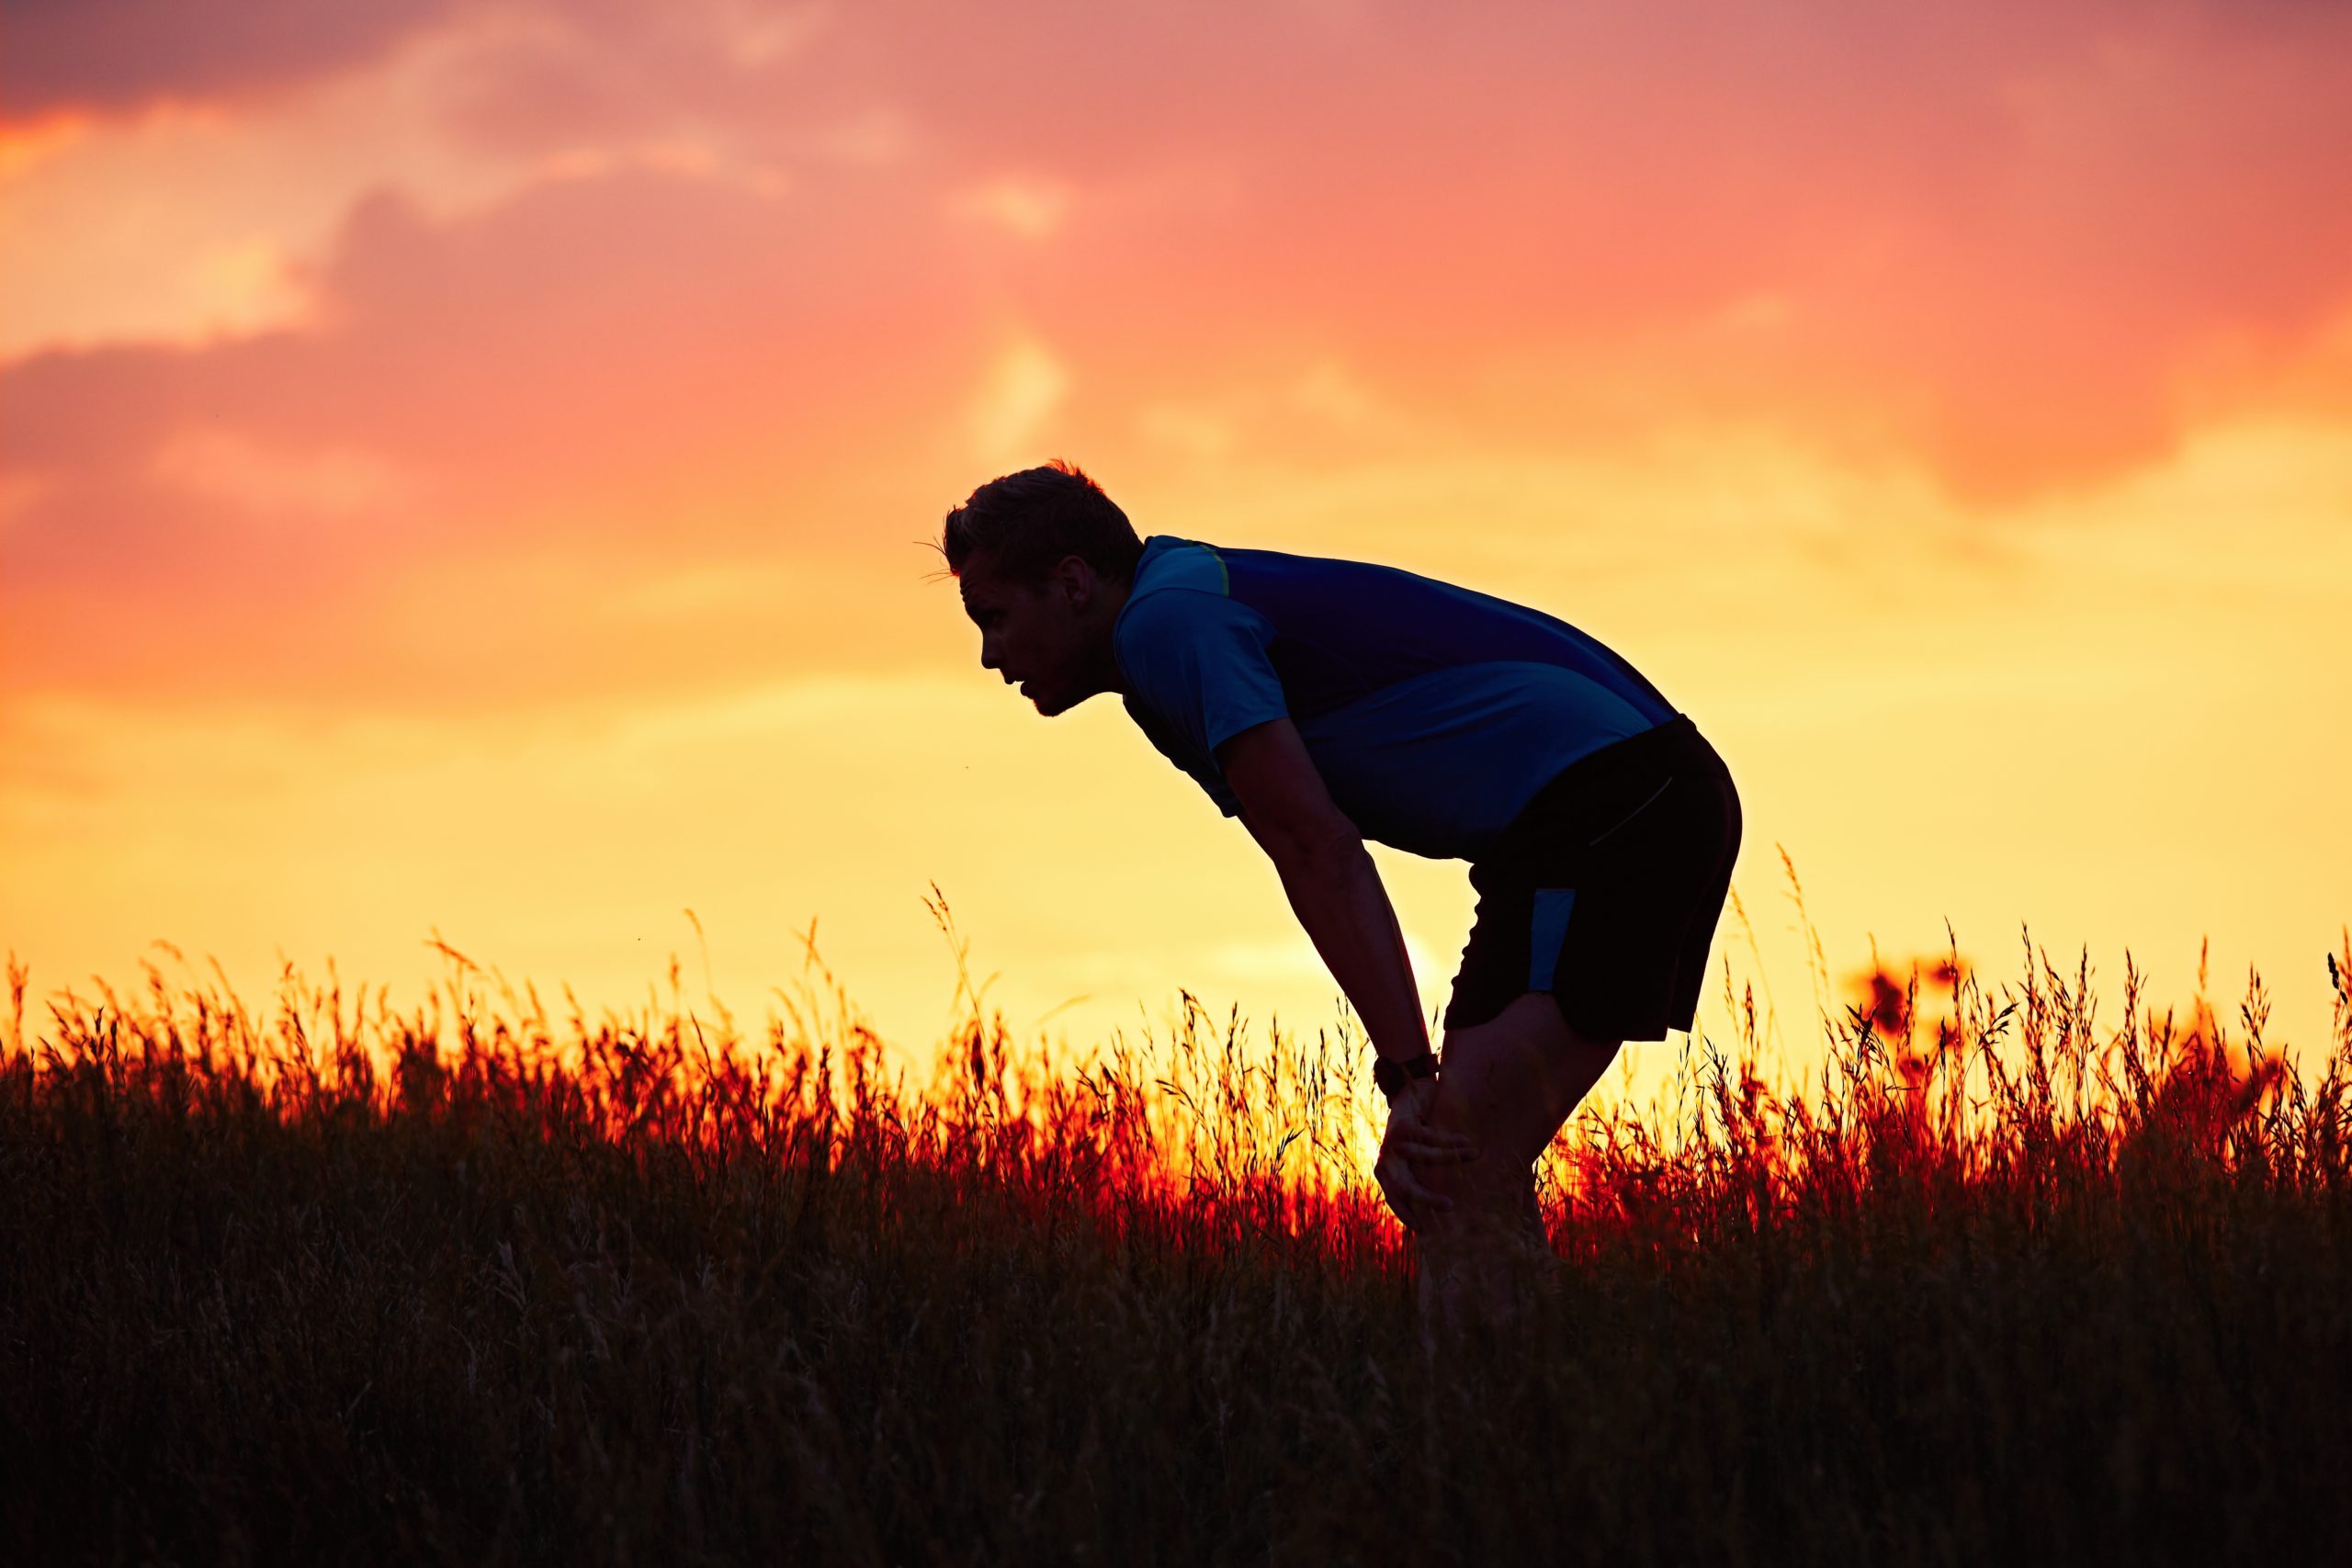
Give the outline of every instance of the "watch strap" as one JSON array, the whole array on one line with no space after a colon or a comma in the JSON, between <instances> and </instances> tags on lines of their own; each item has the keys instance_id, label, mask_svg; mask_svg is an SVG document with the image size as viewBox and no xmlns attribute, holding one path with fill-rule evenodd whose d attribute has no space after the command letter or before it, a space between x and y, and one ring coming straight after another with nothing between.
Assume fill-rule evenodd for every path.
<instances>
[{"instance_id":1,"label":"watch strap","mask_svg":"<svg viewBox=\"0 0 2352 1568\"><path fill-rule=\"evenodd\" d=\"M1400 1061L1387 1056L1376 1056L1374 1071L1375 1085L1386 1096L1393 1099L1408 1079L1433 1077L1439 1071L1439 1060L1435 1054L1426 1049L1417 1055Z\"/></svg>"}]
</instances>

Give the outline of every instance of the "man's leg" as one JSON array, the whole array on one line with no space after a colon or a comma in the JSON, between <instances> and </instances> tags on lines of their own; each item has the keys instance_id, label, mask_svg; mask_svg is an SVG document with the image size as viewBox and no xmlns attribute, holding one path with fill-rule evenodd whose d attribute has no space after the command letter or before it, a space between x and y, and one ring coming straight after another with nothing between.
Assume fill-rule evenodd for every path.
<instances>
[{"instance_id":1,"label":"man's leg","mask_svg":"<svg viewBox=\"0 0 2352 1568\"><path fill-rule=\"evenodd\" d=\"M1422 1180L1454 1201L1453 1213L1433 1218L1418 1239L1424 1308L1442 1317L1458 1317L1472 1297L1487 1312L1507 1314L1513 1307L1512 1255L1537 1245L1528 1233L1527 1215L1532 1201L1533 1166L1570 1114L1615 1058L1621 1041L1590 1039L1566 1023L1551 994L1528 991L1487 1023L1449 1031L1443 1042L1443 1067L1430 1114L1434 1126L1470 1134L1481 1147L1477 1160L1426 1169Z\"/></svg>"}]
</instances>

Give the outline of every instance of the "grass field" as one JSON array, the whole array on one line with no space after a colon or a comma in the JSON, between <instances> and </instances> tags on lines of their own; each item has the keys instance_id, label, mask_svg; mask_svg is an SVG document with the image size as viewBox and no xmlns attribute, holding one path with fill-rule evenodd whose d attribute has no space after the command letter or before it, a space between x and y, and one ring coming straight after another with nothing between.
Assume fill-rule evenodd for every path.
<instances>
[{"instance_id":1,"label":"grass field","mask_svg":"<svg viewBox=\"0 0 2352 1568\"><path fill-rule=\"evenodd\" d=\"M2135 972L2115 1005L2028 945L2016 976L1992 986L1962 963L1821 1021L1816 1064L1797 1088L1763 1080L1752 1001L1729 994L1734 1038L1693 1045L1665 1098L1577 1121L1548 1157L1544 1189L1559 1270L1521 1337L1424 1348L1414 1318L1410 1253L1367 1180L1377 1101L1352 1032L1268 1041L1191 1006L1170 1029L1057 1063L972 1009L929 1082L898 1072L827 976L750 1037L721 1009L551 1026L535 993L490 1005L471 971L408 1011L290 977L271 1010L149 971L143 994L70 999L28 1021L18 968L0 1081L0 1550L6 1561L1650 1562L2352 1562L2352 948L2330 959L2332 1039L2266 1045L2258 985L2233 1028L2151 1008Z\"/></svg>"}]
</instances>

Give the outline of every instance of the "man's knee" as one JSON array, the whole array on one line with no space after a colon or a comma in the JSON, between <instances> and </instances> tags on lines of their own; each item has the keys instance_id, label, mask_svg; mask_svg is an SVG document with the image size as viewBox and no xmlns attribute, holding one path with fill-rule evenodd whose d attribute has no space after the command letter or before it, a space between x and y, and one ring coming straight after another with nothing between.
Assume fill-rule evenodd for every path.
<instances>
[{"instance_id":1,"label":"man's knee","mask_svg":"<svg viewBox=\"0 0 2352 1568\"><path fill-rule=\"evenodd\" d=\"M1443 1045L1443 1077L1460 1083L1472 1108L1492 1106L1500 1112L1541 1113L1564 1085L1589 1084L1612 1061L1623 1042L1590 1037L1569 1023L1552 993L1526 992L1488 1022L1448 1033Z\"/></svg>"},{"instance_id":2,"label":"man's knee","mask_svg":"<svg viewBox=\"0 0 2352 1568\"><path fill-rule=\"evenodd\" d=\"M1488 1022L1449 1033L1432 1119L1449 1131L1464 1132L1499 1152L1510 1165L1533 1161L1615 1058L1623 1042L1591 1037L1569 1025L1551 994L1530 991Z\"/></svg>"}]
</instances>

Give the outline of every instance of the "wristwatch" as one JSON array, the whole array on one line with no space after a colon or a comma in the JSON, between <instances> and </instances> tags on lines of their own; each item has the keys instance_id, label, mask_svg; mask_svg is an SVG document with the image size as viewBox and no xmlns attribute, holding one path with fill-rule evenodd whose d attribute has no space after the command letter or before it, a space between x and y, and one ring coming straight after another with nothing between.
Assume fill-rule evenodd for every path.
<instances>
[{"instance_id":1,"label":"wristwatch","mask_svg":"<svg viewBox=\"0 0 2352 1568\"><path fill-rule=\"evenodd\" d=\"M1377 1056L1373 1069L1375 1085L1385 1096L1392 1100L1404 1086L1408 1078L1424 1078L1436 1077L1439 1069L1439 1059L1433 1053L1426 1049L1416 1056L1400 1061L1385 1056Z\"/></svg>"}]
</instances>

